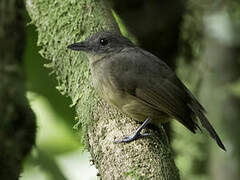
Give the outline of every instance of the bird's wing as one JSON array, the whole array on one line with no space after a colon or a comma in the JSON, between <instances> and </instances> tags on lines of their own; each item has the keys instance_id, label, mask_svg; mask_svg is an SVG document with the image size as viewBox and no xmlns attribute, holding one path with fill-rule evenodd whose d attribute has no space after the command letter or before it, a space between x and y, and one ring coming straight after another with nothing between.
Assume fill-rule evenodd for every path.
<instances>
[{"instance_id":1,"label":"bird's wing","mask_svg":"<svg viewBox=\"0 0 240 180\"><path fill-rule=\"evenodd\" d=\"M136 88L135 95L138 98L150 104L156 108L158 110L164 112L170 116L175 118L188 128L190 130L194 133L198 126L195 117L192 111L188 106L191 102L190 103L191 99L189 96L178 84L174 84L174 81L171 80L173 79L165 78L151 86L152 87L146 87L143 85ZM154 80L159 81L159 77Z\"/></svg>"},{"instance_id":2,"label":"bird's wing","mask_svg":"<svg viewBox=\"0 0 240 180\"><path fill-rule=\"evenodd\" d=\"M177 77L176 75L165 63L155 56L141 49L136 48L131 50L130 49L128 53L124 52L116 58L115 63L117 69L112 72L118 72L115 77L119 79L117 80L119 88L122 88L122 90L136 97L139 101L143 101L151 107L155 108L155 109L165 113L181 122L185 126L194 133L199 127L197 123L197 118L199 119L203 127L207 129L212 138L216 140L217 144L223 149L226 150L221 140L212 126L208 120L205 115L205 110L191 93Z\"/></svg>"},{"instance_id":3,"label":"bird's wing","mask_svg":"<svg viewBox=\"0 0 240 180\"><path fill-rule=\"evenodd\" d=\"M204 114L205 110L202 107L198 102L186 88L177 78L174 74L172 77L167 78L162 81L161 85L154 85L150 87L137 87L136 90L135 96L140 99L152 105L157 109L166 113L169 115L174 117L195 134L196 128L200 129L197 123L197 117L198 117L203 127L208 131L212 138L216 140L217 144L224 150L226 150L221 140L216 132Z\"/></svg>"},{"instance_id":4,"label":"bird's wing","mask_svg":"<svg viewBox=\"0 0 240 180\"><path fill-rule=\"evenodd\" d=\"M192 111L187 105L193 100L189 94L186 87L182 83L177 77L173 71L162 61L156 57L149 53L145 51L140 49L136 49L131 51L131 59L125 55L119 56L119 63L116 63L115 66L118 70L119 74L117 75L118 81L116 82L120 82L119 87L123 88L124 91L134 96L141 101L143 101L150 106L155 108L157 110L165 113L172 117L176 118L180 122L193 132L198 128L197 122L194 120L196 119Z\"/></svg>"}]
</instances>

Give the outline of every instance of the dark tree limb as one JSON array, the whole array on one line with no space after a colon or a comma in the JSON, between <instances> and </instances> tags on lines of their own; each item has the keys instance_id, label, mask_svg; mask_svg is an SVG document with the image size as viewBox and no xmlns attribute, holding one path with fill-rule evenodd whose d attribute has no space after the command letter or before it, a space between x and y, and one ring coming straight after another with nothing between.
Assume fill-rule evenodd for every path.
<instances>
[{"instance_id":1,"label":"dark tree limb","mask_svg":"<svg viewBox=\"0 0 240 180\"><path fill-rule=\"evenodd\" d=\"M24 30L24 22L23 15L24 5L22 0L1 0L0 5L0 72L0 118L1 116L0 125L0 179L16 180L20 176L23 160L30 151L35 142L36 123L34 114L30 108L25 95L25 84L23 76L22 64L21 61L23 53L25 35Z\"/></svg>"},{"instance_id":2,"label":"dark tree limb","mask_svg":"<svg viewBox=\"0 0 240 180\"><path fill-rule=\"evenodd\" d=\"M151 52L157 56L168 64L175 70L176 64L176 59L178 54L179 46L179 41L182 21L185 10L185 2L181 0L171 0L167 1L151 0L146 1L144 0L122 0L120 1L116 0L112 0L113 7L116 12L122 19L127 26L129 30L137 39L141 47Z\"/></svg>"}]
</instances>

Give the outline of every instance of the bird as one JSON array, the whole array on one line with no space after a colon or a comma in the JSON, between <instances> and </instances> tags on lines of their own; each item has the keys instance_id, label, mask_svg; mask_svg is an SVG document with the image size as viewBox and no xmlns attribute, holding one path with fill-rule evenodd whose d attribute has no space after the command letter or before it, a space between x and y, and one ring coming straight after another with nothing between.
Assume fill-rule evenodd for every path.
<instances>
[{"instance_id":1,"label":"bird","mask_svg":"<svg viewBox=\"0 0 240 180\"><path fill-rule=\"evenodd\" d=\"M200 124L205 128L220 148L226 151L225 147L215 130L206 117L206 111L190 91L177 76L175 72L163 61L159 58L151 53L137 46L127 38L118 33L106 31L103 31L92 34L83 41L71 44L66 48L76 51L81 51L85 53L89 61L92 79L92 83L98 94L110 104L125 114L138 122L142 123L132 136L127 136L121 140L115 142L119 143L130 142L149 135L148 133L141 133L141 131L147 124L151 123L156 125L168 122L174 119L178 121L193 133L201 129Z\"/></svg>"}]
</instances>

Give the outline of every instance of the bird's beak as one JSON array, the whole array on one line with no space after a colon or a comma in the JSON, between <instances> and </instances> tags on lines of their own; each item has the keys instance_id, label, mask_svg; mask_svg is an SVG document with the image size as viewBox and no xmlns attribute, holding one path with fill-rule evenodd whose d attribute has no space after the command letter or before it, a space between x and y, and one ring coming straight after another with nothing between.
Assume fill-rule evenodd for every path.
<instances>
[{"instance_id":1,"label":"bird's beak","mask_svg":"<svg viewBox=\"0 0 240 180\"><path fill-rule=\"evenodd\" d=\"M83 51L87 49L86 42L82 41L84 42L80 42L72 44L66 47L72 50L79 51Z\"/></svg>"}]
</instances>

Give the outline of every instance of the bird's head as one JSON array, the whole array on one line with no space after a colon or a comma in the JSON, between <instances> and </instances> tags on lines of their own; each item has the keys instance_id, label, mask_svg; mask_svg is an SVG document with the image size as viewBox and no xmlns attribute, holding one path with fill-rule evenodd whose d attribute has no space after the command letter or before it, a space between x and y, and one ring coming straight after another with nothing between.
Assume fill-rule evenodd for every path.
<instances>
[{"instance_id":1,"label":"bird's head","mask_svg":"<svg viewBox=\"0 0 240 180\"><path fill-rule=\"evenodd\" d=\"M88 56L104 56L113 53L115 53L127 47L129 47L134 46L132 42L126 38L121 35L112 33L113 32L99 32L97 33L92 35L87 38L84 41L75 43L68 46L69 49L77 51L82 51L86 53L87 53Z\"/></svg>"}]
</instances>

